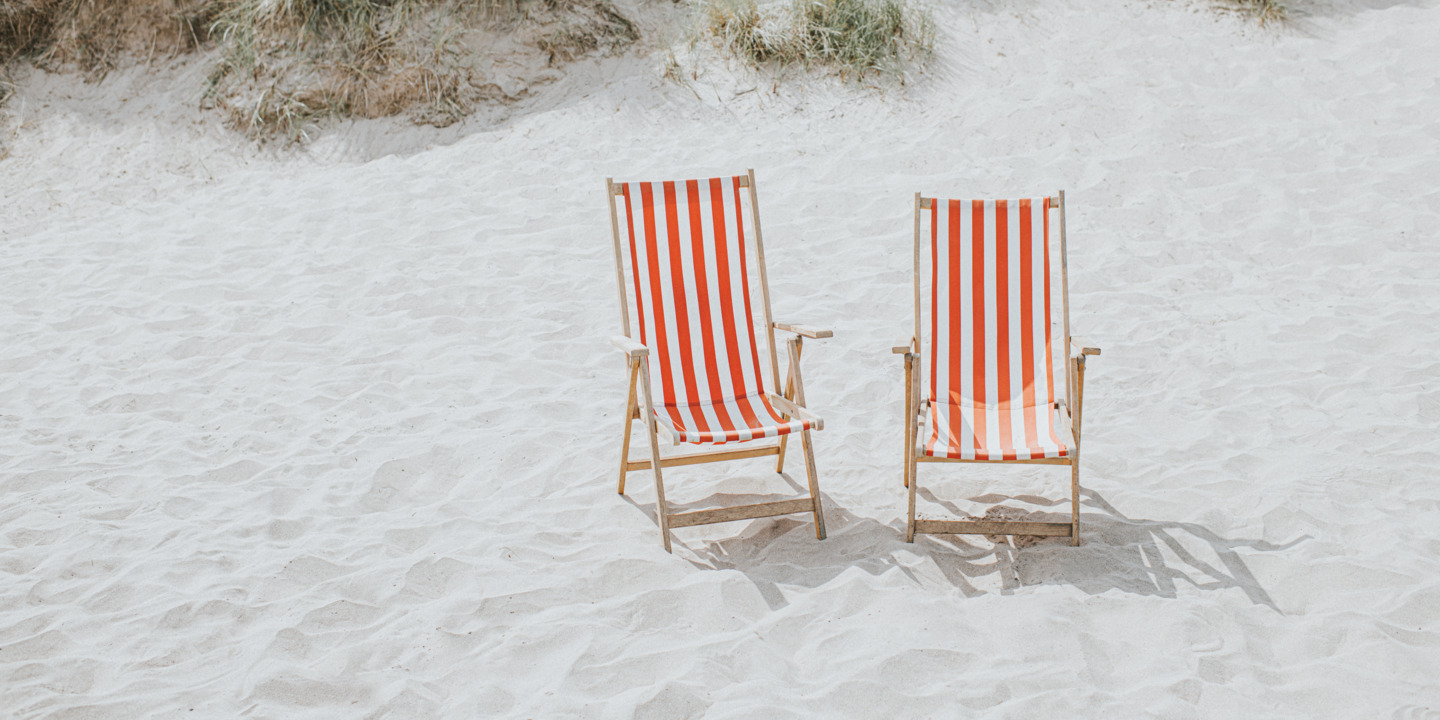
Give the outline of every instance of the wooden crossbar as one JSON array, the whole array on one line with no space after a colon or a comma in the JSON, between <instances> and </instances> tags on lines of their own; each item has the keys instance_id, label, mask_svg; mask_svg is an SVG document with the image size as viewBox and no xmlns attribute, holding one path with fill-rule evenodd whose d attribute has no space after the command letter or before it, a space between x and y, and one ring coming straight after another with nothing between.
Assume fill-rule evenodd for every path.
<instances>
[{"instance_id":1,"label":"wooden crossbar","mask_svg":"<svg viewBox=\"0 0 1440 720\"><path fill-rule=\"evenodd\" d=\"M623 187L624 183L612 183L609 189L610 194L617 196L623 195L624 191ZM739 187L751 187L749 175L739 177ZM830 337L831 335L827 334L820 337Z\"/></svg>"},{"instance_id":2,"label":"wooden crossbar","mask_svg":"<svg viewBox=\"0 0 1440 720\"><path fill-rule=\"evenodd\" d=\"M930 520L916 518L914 530L918 533L943 534L992 534L1071 537L1072 533L1072 523L1012 521L959 520Z\"/></svg>"},{"instance_id":3,"label":"wooden crossbar","mask_svg":"<svg viewBox=\"0 0 1440 720\"><path fill-rule=\"evenodd\" d=\"M767 446L742 450L696 453L665 458L661 458L660 463L662 468L767 456L779 454L780 449L778 445ZM626 471L651 469L653 463L648 459L628 461L626 465Z\"/></svg>"},{"instance_id":4,"label":"wooden crossbar","mask_svg":"<svg viewBox=\"0 0 1440 720\"><path fill-rule=\"evenodd\" d=\"M668 524L671 529L676 528L732 521L776 516L797 513L810 513L814 511L814 503L809 497L789 500L763 503L681 513L668 515Z\"/></svg>"}]
</instances>

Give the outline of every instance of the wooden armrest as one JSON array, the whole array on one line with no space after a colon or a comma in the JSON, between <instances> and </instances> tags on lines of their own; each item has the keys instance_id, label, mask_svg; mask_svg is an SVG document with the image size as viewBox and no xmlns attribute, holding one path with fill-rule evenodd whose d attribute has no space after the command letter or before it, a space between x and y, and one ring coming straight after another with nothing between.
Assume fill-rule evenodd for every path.
<instances>
[{"instance_id":1,"label":"wooden armrest","mask_svg":"<svg viewBox=\"0 0 1440 720\"><path fill-rule=\"evenodd\" d=\"M1071 345L1071 353L1074 355L1101 355L1101 349L1086 339L1072 335L1070 339Z\"/></svg>"},{"instance_id":2,"label":"wooden armrest","mask_svg":"<svg viewBox=\"0 0 1440 720\"><path fill-rule=\"evenodd\" d=\"M787 415L812 422L815 430L823 430L823 419L811 412L806 408L801 407L781 396L770 393L766 393L767 398L775 408Z\"/></svg>"},{"instance_id":3,"label":"wooden armrest","mask_svg":"<svg viewBox=\"0 0 1440 720\"><path fill-rule=\"evenodd\" d=\"M776 322L772 324L775 329L793 333L795 334L813 339L833 338L833 332L829 330L817 330L797 325L786 323Z\"/></svg>"},{"instance_id":4,"label":"wooden armrest","mask_svg":"<svg viewBox=\"0 0 1440 720\"><path fill-rule=\"evenodd\" d=\"M642 358L648 356L648 348L641 343L627 336L619 335L610 337L610 343L625 353L632 358Z\"/></svg>"},{"instance_id":5,"label":"wooden armrest","mask_svg":"<svg viewBox=\"0 0 1440 720\"><path fill-rule=\"evenodd\" d=\"M892 354L906 354L914 352L915 340L912 336L896 342L892 347Z\"/></svg>"}]
</instances>

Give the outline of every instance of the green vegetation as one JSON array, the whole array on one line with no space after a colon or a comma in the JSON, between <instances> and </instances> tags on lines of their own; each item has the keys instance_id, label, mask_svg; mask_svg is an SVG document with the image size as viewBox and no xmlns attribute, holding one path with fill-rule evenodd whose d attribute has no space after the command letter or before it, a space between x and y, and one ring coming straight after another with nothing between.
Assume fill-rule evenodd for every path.
<instances>
[{"instance_id":1,"label":"green vegetation","mask_svg":"<svg viewBox=\"0 0 1440 720\"><path fill-rule=\"evenodd\" d=\"M769 64L784 66L794 64L832 66L843 76L852 74L857 78L870 72L901 77L908 61L922 60L932 52L934 31L929 12L898 0L786 0L761 6L753 0L705 0L701 6L701 30L744 61L758 67Z\"/></svg>"}]
</instances>

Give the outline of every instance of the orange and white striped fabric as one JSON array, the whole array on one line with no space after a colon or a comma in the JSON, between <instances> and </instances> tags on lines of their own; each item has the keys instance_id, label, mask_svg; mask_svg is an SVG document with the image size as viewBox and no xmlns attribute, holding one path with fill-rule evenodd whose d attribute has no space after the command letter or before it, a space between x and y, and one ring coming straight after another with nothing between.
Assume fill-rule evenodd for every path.
<instances>
[{"instance_id":1,"label":"orange and white striped fabric","mask_svg":"<svg viewBox=\"0 0 1440 720\"><path fill-rule=\"evenodd\" d=\"M930 407L921 439L926 456L972 460L1007 460L1067 457L1069 448L1058 420L1051 357L1050 324L1049 198L995 201L934 199L928 231L932 256L929 383Z\"/></svg>"},{"instance_id":2,"label":"orange and white striped fabric","mask_svg":"<svg viewBox=\"0 0 1440 720\"><path fill-rule=\"evenodd\" d=\"M669 421L686 443L715 444L778 436L810 428L810 421L786 420L767 399L751 308L741 198L743 176L699 180L620 183L628 232L641 342L649 348L648 362L657 416Z\"/></svg>"}]
</instances>

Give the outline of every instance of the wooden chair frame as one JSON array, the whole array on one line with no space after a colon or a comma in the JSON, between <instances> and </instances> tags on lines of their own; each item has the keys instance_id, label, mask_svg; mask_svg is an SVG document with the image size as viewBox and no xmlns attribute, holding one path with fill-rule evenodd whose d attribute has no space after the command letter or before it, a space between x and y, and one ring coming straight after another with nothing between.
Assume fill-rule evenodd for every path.
<instances>
[{"instance_id":1,"label":"wooden chair frame","mask_svg":"<svg viewBox=\"0 0 1440 720\"><path fill-rule=\"evenodd\" d=\"M699 452L661 458L659 436L663 430L671 446L680 445L679 434L669 422L652 411L651 380L646 360L650 349L631 337L630 318L622 237L615 198L624 190L609 177L606 184L612 230L623 333L610 341L626 354L629 378L620 463L618 492L624 495L627 472L652 469L657 500L657 516L665 551L671 552L671 531L676 528L805 512L813 514L817 539L824 540L826 533L810 428L799 432L808 479L809 496L794 499L679 513L669 512L664 489L662 468L771 456L776 456L775 472L783 472L789 435L750 441L761 445L742 449ZM811 421L814 430L823 429L823 420L807 410L800 366L804 338L819 339L832 337L833 332L773 321L770 301L754 171L749 169L740 184L748 189L754 253L758 268L765 327L765 337L769 353L772 388L780 388L775 330L791 333L787 341L788 369L783 397L767 391L766 397L786 419L793 417ZM632 420L644 419L650 447L649 459L629 459ZM641 393L637 398L637 380Z\"/></svg>"},{"instance_id":2,"label":"wooden chair frame","mask_svg":"<svg viewBox=\"0 0 1440 720\"><path fill-rule=\"evenodd\" d=\"M1069 537L1073 546L1080 544L1079 469L1084 377L1086 356L1101 354L1100 348L1083 339L1070 335L1064 190L1051 198L1051 209L1059 212L1059 239L1063 345L1067 359L1065 371L1066 397L1051 406L1061 411L1062 431L1068 430L1072 443L1066 457L1006 460L943 458L924 455L921 435L929 405L921 385L920 353L921 325L921 214L926 211L934 212L935 199L914 195L914 330L909 342L895 344L891 352L904 355L906 391L905 453L904 484L908 491L906 541L913 542L916 533L1054 536ZM1071 517L1069 523L984 520L926 519L916 518L917 463L1013 463L1069 466L1071 470ZM1073 414L1069 405L1073 397Z\"/></svg>"}]
</instances>

